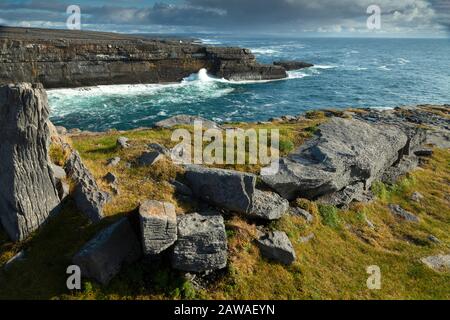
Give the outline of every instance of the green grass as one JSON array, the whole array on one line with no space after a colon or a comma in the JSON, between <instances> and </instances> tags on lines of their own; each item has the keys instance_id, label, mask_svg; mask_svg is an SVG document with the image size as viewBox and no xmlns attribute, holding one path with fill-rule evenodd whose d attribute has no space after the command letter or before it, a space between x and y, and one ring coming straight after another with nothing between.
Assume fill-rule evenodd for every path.
<instances>
[{"instance_id":1,"label":"green grass","mask_svg":"<svg viewBox=\"0 0 450 320\"><path fill-rule=\"evenodd\" d=\"M309 225L303 218L286 215L280 220L272 223L267 227L287 232L297 254L297 261L291 266L280 265L262 258L254 241L257 236L256 225L237 216L226 219L228 243L229 263L224 275L205 289L197 290L176 271L172 271L166 258L157 264L137 263L127 266L105 287L84 278L82 290L70 292L65 288L66 270L74 253L97 232L117 219L134 211L141 201L149 198L169 201L175 204L178 212L196 210L196 203L185 203L177 199L167 181L183 173L168 161L161 161L149 168L128 168L125 163L134 161L148 143L158 142L171 147L170 130L139 130L121 134L113 132L101 135L73 137L72 142L103 188L108 191L108 186L102 182L102 176L111 171L118 176L120 193L106 209L108 217L98 225L90 224L69 200L62 213L54 218L26 241L14 244L8 241L4 232L0 231L0 266L22 249L27 251L27 259L17 263L7 272L0 269L0 299L273 299L448 299L450 295L450 276L448 272L436 272L421 264L420 258L430 255L450 252L450 151L436 149L432 159L421 169L409 174L392 187L376 182L372 190L379 197L371 203L353 205L347 210L317 204L303 198L291 203L309 211L316 219ZM311 135L318 120L314 119L299 123L279 123L282 141L289 141L295 147ZM411 224L393 217L387 208L392 202L420 217L420 224ZM367 277L366 268L371 265L379 265L382 273L382 290L369 290L366 286ZM131 149L118 150L115 145L117 137L123 135L131 139ZM106 168L106 159L118 155L123 159L117 168ZM418 203L409 200L414 191L420 192L425 198ZM305 244L298 239L313 233L316 237ZM62 160L64 155L57 150L52 150L52 158ZM440 239L440 244L431 243L427 237L432 234ZM247 165L231 167L240 170L248 170ZM375 224L374 230L367 225L366 218ZM319 113L310 118L322 118ZM285 152L292 147L288 142Z\"/></svg>"}]
</instances>

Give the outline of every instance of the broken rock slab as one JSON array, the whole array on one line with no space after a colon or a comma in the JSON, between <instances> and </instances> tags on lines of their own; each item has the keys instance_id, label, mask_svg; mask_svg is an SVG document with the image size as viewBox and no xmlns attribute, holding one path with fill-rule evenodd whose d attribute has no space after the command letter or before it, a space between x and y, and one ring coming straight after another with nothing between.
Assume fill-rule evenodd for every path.
<instances>
[{"instance_id":1,"label":"broken rock slab","mask_svg":"<svg viewBox=\"0 0 450 320\"><path fill-rule=\"evenodd\" d=\"M289 207L289 202L281 197L277 194L273 192L263 191L255 189L253 194L252 201L252 205L250 210L248 214L246 214L247 217L256 218L267 220L274 220L279 219L288 211Z\"/></svg>"},{"instance_id":2,"label":"broken rock slab","mask_svg":"<svg viewBox=\"0 0 450 320\"><path fill-rule=\"evenodd\" d=\"M222 208L239 213L249 213L252 207L252 200L255 192L256 176L252 174L229 170L208 168L197 165L189 165L185 167L185 177L194 194L205 201Z\"/></svg>"},{"instance_id":3,"label":"broken rock slab","mask_svg":"<svg viewBox=\"0 0 450 320\"><path fill-rule=\"evenodd\" d=\"M174 205L170 203L152 200L148 200L141 204L139 210L139 217L142 236L144 254L148 256L153 256L159 254L173 245L177 238L177 218Z\"/></svg>"},{"instance_id":4,"label":"broken rock slab","mask_svg":"<svg viewBox=\"0 0 450 320\"><path fill-rule=\"evenodd\" d=\"M346 119L334 117L318 127L318 131L314 137L285 158L280 159L279 171L275 174L262 176L264 182L286 199L292 200L299 196L304 198L313 199L341 190L357 183L362 183L367 190L373 181L379 179L383 172L399 160L399 156L407 144L408 139L404 132L395 126L387 125L374 125L367 122L354 119Z\"/></svg>"},{"instance_id":5,"label":"broken rock slab","mask_svg":"<svg viewBox=\"0 0 450 320\"><path fill-rule=\"evenodd\" d=\"M293 246L286 233L279 231L274 231L266 234L261 237L257 240L257 243L263 256L269 259L288 265L292 264L296 260L296 255Z\"/></svg>"},{"instance_id":6,"label":"broken rock slab","mask_svg":"<svg viewBox=\"0 0 450 320\"><path fill-rule=\"evenodd\" d=\"M178 238L174 246L172 261L172 266L176 269L191 272L202 272L216 270L226 267L227 261L227 240L223 218L221 215L203 215L195 213L178 216Z\"/></svg>"},{"instance_id":7,"label":"broken rock slab","mask_svg":"<svg viewBox=\"0 0 450 320\"><path fill-rule=\"evenodd\" d=\"M163 154L162 154L157 151L144 151L141 155L137 160L138 165L141 166L150 166L163 159Z\"/></svg>"},{"instance_id":8,"label":"broken rock slab","mask_svg":"<svg viewBox=\"0 0 450 320\"><path fill-rule=\"evenodd\" d=\"M420 221L419 218L410 212L405 210L398 205L395 204L391 204L388 206L392 214L405 220L411 222L416 222L416 223Z\"/></svg>"},{"instance_id":9,"label":"broken rock slab","mask_svg":"<svg viewBox=\"0 0 450 320\"><path fill-rule=\"evenodd\" d=\"M49 110L46 93L41 84L34 84L20 83L0 86L0 135L2 139L0 146L0 221L8 235L13 241L21 241L41 226L50 215L59 211L60 200L49 157L50 131L48 123Z\"/></svg>"},{"instance_id":10,"label":"broken rock slab","mask_svg":"<svg viewBox=\"0 0 450 320\"><path fill-rule=\"evenodd\" d=\"M119 272L124 264L136 262L140 257L142 252L141 247L135 232L128 218L125 217L99 232L96 236L83 246L81 250L74 256L72 260L74 264L80 267L82 276L88 278L92 278L102 284L108 284L111 279Z\"/></svg>"},{"instance_id":11,"label":"broken rock slab","mask_svg":"<svg viewBox=\"0 0 450 320\"><path fill-rule=\"evenodd\" d=\"M77 151L73 151L66 162L65 169L68 174L75 183L74 193L73 196L78 209L84 213L92 222L99 222L103 217L103 208L111 199L111 195L106 192L101 191L95 179L87 168L83 163L79 154Z\"/></svg>"}]
</instances>

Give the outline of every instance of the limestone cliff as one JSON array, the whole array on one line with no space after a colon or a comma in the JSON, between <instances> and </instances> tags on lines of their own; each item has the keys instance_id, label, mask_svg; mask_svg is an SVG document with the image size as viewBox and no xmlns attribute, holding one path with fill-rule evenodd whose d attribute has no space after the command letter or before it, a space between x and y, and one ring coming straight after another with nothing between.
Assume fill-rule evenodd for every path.
<instances>
[{"instance_id":1,"label":"limestone cliff","mask_svg":"<svg viewBox=\"0 0 450 320\"><path fill-rule=\"evenodd\" d=\"M284 67L259 64L250 50L239 48L203 46L190 41L176 40L158 40L121 34L79 31L0 27L0 83L21 82L41 82L47 88L73 87L114 84L156 83L177 82L205 67L211 74L233 80L256 80L279 79L287 76Z\"/></svg>"}]
</instances>

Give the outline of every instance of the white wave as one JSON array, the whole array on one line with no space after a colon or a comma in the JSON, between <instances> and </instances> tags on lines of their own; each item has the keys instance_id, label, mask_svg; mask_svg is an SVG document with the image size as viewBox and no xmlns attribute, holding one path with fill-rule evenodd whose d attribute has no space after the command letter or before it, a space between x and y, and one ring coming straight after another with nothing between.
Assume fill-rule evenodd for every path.
<instances>
[{"instance_id":1,"label":"white wave","mask_svg":"<svg viewBox=\"0 0 450 320\"><path fill-rule=\"evenodd\" d=\"M253 54L268 55L270 56L278 54L281 52L279 50L267 48L252 48L251 50Z\"/></svg>"},{"instance_id":2,"label":"white wave","mask_svg":"<svg viewBox=\"0 0 450 320\"><path fill-rule=\"evenodd\" d=\"M402 58L398 58L397 60L400 65L404 65L405 64L410 63L410 60L409 60Z\"/></svg>"},{"instance_id":3,"label":"white wave","mask_svg":"<svg viewBox=\"0 0 450 320\"><path fill-rule=\"evenodd\" d=\"M378 67L378 69L386 71L390 71L392 70L385 65Z\"/></svg>"},{"instance_id":4,"label":"white wave","mask_svg":"<svg viewBox=\"0 0 450 320\"><path fill-rule=\"evenodd\" d=\"M315 65L312 67L310 68L317 69L333 69L338 67L335 65Z\"/></svg>"},{"instance_id":5,"label":"white wave","mask_svg":"<svg viewBox=\"0 0 450 320\"><path fill-rule=\"evenodd\" d=\"M300 70L294 70L292 71L288 71L288 78L291 79L299 79L310 76L310 74L308 74Z\"/></svg>"},{"instance_id":6,"label":"white wave","mask_svg":"<svg viewBox=\"0 0 450 320\"><path fill-rule=\"evenodd\" d=\"M208 45L220 45L223 43L217 40L211 39L201 38L199 39L201 43Z\"/></svg>"}]
</instances>

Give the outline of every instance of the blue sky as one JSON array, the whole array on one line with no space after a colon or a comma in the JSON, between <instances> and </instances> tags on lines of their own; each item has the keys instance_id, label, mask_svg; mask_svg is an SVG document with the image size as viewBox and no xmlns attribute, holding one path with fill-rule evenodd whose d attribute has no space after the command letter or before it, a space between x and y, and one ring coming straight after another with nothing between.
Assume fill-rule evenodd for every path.
<instances>
[{"instance_id":1,"label":"blue sky","mask_svg":"<svg viewBox=\"0 0 450 320\"><path fill-rule=\"evenodd\" d=\"M258 33L288 35L353 36L420 37L448 37L450 28L450 0L289 0L124 0L94 1L80 0L76 1L22 0L0 0L0 25L57 28L64 28L68 16L65 11L68 5L77 4L81 9L81 21L83 29L99 30L132 33L138 32L153 33L243 33L254 34ZM377 30L368 30L366 22L368 17L367 8L374 3L381 8L381 28Z\"/></svg>"}]
</instances>

